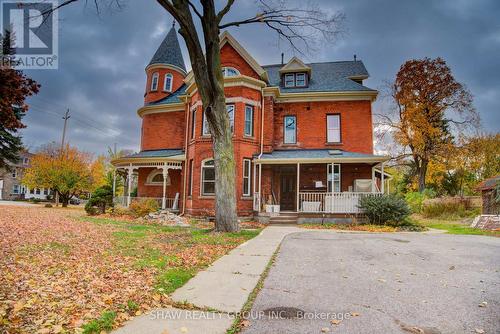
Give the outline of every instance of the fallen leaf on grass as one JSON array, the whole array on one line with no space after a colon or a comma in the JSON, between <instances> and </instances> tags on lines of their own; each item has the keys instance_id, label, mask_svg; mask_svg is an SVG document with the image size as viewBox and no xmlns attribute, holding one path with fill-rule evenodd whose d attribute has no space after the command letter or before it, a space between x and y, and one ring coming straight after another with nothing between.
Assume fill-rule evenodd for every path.
<instances>
[{"instance_id":1,"label":"fallen leaf on grass","mask_svg":"<svg viewBox=\"0 0 500 334\"><path fill-rule=\"evenodd\" d=\"M335 319L333 320L331 320L331 324L336 325L340 324L341 322L341 320Z\"/></svg>"}]
</instances>

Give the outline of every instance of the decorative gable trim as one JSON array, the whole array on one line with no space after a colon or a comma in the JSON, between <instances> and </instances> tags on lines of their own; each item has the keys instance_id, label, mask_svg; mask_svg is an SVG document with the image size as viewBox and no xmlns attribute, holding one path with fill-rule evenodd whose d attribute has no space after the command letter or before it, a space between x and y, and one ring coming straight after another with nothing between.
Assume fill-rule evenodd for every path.
<instances>
[{"instance_id":1,"label":"decorative gable trim","mask_svg":"<svg viewBox=\"0 0 500 334\"><path fill-rule=\"evenodd\" d=\"M306 65L298 58L294 56L287 64L282 67L279 71L281 74L286 73L306 72L310 74L311 72L311 67L310 67Z\"/></svg>"}]
</instances>

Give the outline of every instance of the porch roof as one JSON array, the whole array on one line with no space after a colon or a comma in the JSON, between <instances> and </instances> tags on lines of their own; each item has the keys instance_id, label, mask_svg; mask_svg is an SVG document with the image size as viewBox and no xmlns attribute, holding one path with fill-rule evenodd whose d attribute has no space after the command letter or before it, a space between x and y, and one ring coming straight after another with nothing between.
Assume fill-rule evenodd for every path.
<instances>
[{"instance_id":1,"label":"porch roof","mask_svg":"<svg viewBox=\"0 0 500 334\"><path fill-rule=\"evenodd\" d=\"M386 161L391 158L387 156L359 153L346 151L335 149L297 149L295 150L276 150L271 153L265 153L259 158L258 154L254 157L254 161L258 163L267 164L294 163L330 163L334 162L355 163L378 163Z\"/></svg>"},{"instance_id":2,"label":"porch roof","mask_svg":"<svg viewBox=\"0 0 500 334\"><path fill-rule=\"evenodd\" d=\"M127 164L144 163L153 163L173 161L182 161L186 158L182 149L163 149L161 150L146 150L112 160L111 163L115 166L122 166Z\"/></svg>"}]
</instances>

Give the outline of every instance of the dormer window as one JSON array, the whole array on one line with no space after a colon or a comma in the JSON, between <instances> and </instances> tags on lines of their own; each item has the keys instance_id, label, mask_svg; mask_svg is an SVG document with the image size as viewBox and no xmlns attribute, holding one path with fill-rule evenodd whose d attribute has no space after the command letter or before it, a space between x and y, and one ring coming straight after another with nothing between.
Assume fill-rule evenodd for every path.
<instances>
[{"instance_id":1,"label":"dormer window","mask_svg":"<svg viewBox=\"0 0 500 334\"><path fill-rule=\"evenodd\" d=\"M302 87L306 87L307 85L307 78L306 73L300 72L302 73L288 73L284 74L284 86L287 88Z\"/></svg>"},{"instance_id":2,"label":"dormer window","mask_svg":"<svg viewBox=\"0 0 500 334\"><path fill-rule=\"evenodd\" d=\"M168 92L171 92L172 90L173 77L172 74L169 73L165 75L164 84L164 90Z\"/></svg>"},{"instance_id":3,"label":"dormer window","mask_svg":"<svg viewBox=\"0 0 500 334\"><path fill-rule=\"evenodd\" d=\"M151 81L151 91L156 91L158 88L158 76L159 76L158 72L154 72L156 73L153 73Z\"/></svg>"},{"instance_id":4,"label":"dormer window","mask_svg":"<svg viewBox=\"0 0 500 334\"><path fill-rule=\"evenodd\" d=\"M228 77L240 75L240 72L236 69L232 67L223 67L222 69L222 73L224 77Z\"/></svg>"}]
</instances>

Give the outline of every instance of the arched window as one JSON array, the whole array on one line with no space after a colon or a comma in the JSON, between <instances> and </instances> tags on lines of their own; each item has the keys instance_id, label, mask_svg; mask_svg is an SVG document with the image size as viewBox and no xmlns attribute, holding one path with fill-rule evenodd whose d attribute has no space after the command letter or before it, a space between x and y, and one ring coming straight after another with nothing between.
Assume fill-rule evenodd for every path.
<instances>
[{"instance_id":1,"label":"arched window","mask_svg":"<svg viewBox=\"0 0 500 334\"><path fill-rule=\"evenodd\" d=\"M154 72L156 73L153 73L151 81L151 91L156 91L158 88L158 76L159 76L158 72Z\"/></svg>"},{"instance_id":2,"label":"arched window","mask_svg":"<svg viewBox=\"0 0 500 334\"><path fill-rule=\"evenodd\" d=\"M169 73L165 75L164 84L164 90L169 92L173 91L172 90L173 77L172 74Z\"/></svg>"},{"instance_id":3,"label":"arched window","mask_svg":"<svg viewBox=\"0 0 500 334\"><path fill-rule=\"evenodd\" d=\"M224 67L223 66L222 71L224 77L228 77L240 75L240 72L236 69L232 67Z\"/></svg>"},{"instance_id":4,"label":"arched window","mask_svg":"<svg viewBox=\"0 0 500 334\"><path fill-rule=\"evenodd\" d=\"M215 167L213 159L209 159L202 162L201 171L202 171L201 180L201 195L215 195Z\"/></svg>"},{"instance_id":5,"label":"arched window","mask_svg":"<svg viewBox=\"0 0 500 334\"><path fill-rule=\"evenodd\" d=\"M149 174L146 181L146 185L163 185L163 171L159 169L155 169ZM167 172L166 185L170 185L170 178L168 174Z\"/></svg>"}]
</instances>

